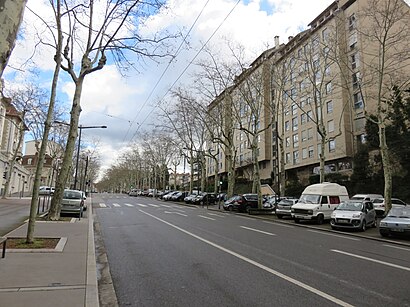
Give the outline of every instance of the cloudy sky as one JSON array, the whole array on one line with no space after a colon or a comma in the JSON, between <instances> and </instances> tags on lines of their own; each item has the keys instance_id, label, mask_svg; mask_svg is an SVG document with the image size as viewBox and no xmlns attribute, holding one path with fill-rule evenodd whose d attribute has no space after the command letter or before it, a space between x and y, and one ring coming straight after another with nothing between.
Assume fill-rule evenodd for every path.
<instances>
[{"instance_id":1,"label":"cloudy sky","mask_svg":"<svg viewBox=\"0 0 410 307\"><path fill-rule=\"evenodd\" d=\"M100 150L105 168L115 161L119 153L133 141L138 141L138 131L150 129L150 125L158 121L155 115L155 106L158 100L164 96L191 61L197 50L213 35L209 45L220 46L226 37L245 46L250 59L255 58L268 47L274 46L274 37L278 34L281 43L287 42L287 38L307 28L307 24L333 2L332 0L240 0L168 0L167 4L168 10L163 14L159 14L150 18L145 31L152 31L164 29L190 29L199 16L188 38L191 50L182 49L161 80L160 77L169 62L158 63L147 61L139 67L138 71L130 70L124 78L115 65L109 64L102 70L86 77L81 103L82 107L80 125L107 125L108 129L97 129L83 130L83 140L95 138L100 140ZM5 76L6 86L13 87L32 77L28 72L34 64L37 73L36 81L46 88L50 88L52 72L54 68L53 51L46 46L40 46L34 51L39 37L47 34L38 18L32 11L42 16L44 20L53 20L46 0L28 0L28 9L26 9L20 39L14 50ZM73 84L63 71L59 81L59 100L69 111L74 88ZM189 82L190 66L181 78L181 82ZM176 41L174 45L179 45L181 41ZM154 85L159 81L158 86Z\"/></svg>"}]
</instances>

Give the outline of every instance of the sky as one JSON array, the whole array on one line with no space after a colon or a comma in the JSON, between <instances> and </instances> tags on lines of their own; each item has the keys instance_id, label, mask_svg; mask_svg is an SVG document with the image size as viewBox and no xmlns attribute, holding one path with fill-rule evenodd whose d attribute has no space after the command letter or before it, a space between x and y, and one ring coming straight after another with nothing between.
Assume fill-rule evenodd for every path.
<instances>
[{"instance_id":1,"label":"sky","mask_svg":"<svg viewBox=\"0 0 410 307\"><path fill-rule=\"evenodd\" d=\"M305 29L310 22L333 2L332 0L205 0L167 0L167 13L160 13L148 19L144 31L153 31L167 29L189 29L198 18L188 38L190 49L182 49L161 79L159 78L169 63L165 61L159 63L148 60L140 64L137 70L128 70L125 77L110 61L102 70L89 75L85 80L81 102L82 110L79 123L84 126L93 125L106 125L108 129L83 129L82 142L98 140L103 170L109 168L130 145L133 141L138 141L138 132L150 130L158 121L156 105L167 93L173 84L178 87L179 82L189 83L189 75L194 67L188 65L204 42L209 41L210 46L217 48L223 45L226 38L245 47L249 60L254 59L266 49L274 46L274 37L278 34L281 43L286 43L289 36L293 36ZM36 72L35 81L46 89L50 88L52 75L54 67L53 50L47 46L38 44L39 37L43 38L48 35L37 15L40 15L44 21L52 20L51 11L47 0L28 0L21 32L18 41L10 59L8 68L4 76L6 87L13 88L34 77L30 74L34 66ZM74 90L74 85L66 73L61 72L58 87L58 100L69 113ZM175 41L175 45L179 45L182 41Z\"/></svg>"}]
</instances>

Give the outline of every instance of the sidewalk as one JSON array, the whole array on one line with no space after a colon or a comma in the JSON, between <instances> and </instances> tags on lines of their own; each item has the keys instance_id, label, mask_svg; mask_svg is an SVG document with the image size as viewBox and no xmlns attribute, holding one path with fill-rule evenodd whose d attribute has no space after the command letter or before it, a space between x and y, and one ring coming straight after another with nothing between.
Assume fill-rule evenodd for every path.
<instances>
[{"instance_id":1,"label":"sidewalk","mask_svg":"<svg viewBox=\"0 0 410 307\"><path fill-rule=\"evenodd\" d=\"M23 252L7 249L6 258L0 258L0 306L11 306L15 307L26 306L53 307L57 306L68 307L85 306L90 307L99 306L94 241L92 210L91 200L87 199L88 207L85 217L80 220L74 218L71 222L43 222L37 221L35 225L35 237L44 237L63 238L55 250L51 251L27 250ZM7 234L6 237L25 237L27 232L27 222L23 225ZM10 204L15 200L10 199Z\"/></svg>"}]
</instances>

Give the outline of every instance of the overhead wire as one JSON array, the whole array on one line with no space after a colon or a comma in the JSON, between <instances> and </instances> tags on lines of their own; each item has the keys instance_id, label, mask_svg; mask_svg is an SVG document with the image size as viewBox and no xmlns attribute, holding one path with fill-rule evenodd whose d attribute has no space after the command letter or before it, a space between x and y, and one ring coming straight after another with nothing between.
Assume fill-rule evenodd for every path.
<instances>
[{"instance_id":1,"label":"overhead wire","mask_svg":"<svg viewBox=\"0 0 410 307\"><path fill-rule=\"evenodd\" d=\"M226 21L237 6L241 0L237 0L237 1L233 7L225 17L205 43L202 46L198 51L193 58L184 69L178 77L173 83L167 90L166 92L158 102L151 110L147 115L142 122L138 124L138 128L137 129L130 140L130 142L132 141L137 134L142 125L154 111L157 107L158 108L162 101L175 85L180 79L187 70L192 64L212 38L213 38L216 33Z\"/></svg>"},{"instance_id":2,"label":"overhead wire","mask_svg":"<svg viewBox=\"0 0 410 307\"><path fill-rule=\"evenodd\" d=\"M196 18L191 26L189 30L184 37L181 43L172 57L168 63L166 67L159 78L155 84L153 88L144 102L141 107L128 129L124 137L123 142L124 142L127 137L129 132L130 132L132 126L136 121L143 108L144 108L153 94L155 90L168 70L173 61L175 60L179 53L188 36L191 32L208 4L210 0L207 0ZM130 141L135 137L133 136Z\"/></svg>"}]
</instances>

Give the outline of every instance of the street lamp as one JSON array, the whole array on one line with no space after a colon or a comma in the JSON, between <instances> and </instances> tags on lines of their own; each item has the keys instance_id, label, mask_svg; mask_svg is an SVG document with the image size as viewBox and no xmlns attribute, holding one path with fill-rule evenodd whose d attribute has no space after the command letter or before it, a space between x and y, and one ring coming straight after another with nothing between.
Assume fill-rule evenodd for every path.
<instances>
[{"instance_id":1,"label":"street lamp","mask_svg":"<svg viewBox=\"0 0 410 307\"><path fill-rule=\"evenodd\" d=\"M77 188L77 181L78 171L79 157L81 140L82 132L83 129L87 129L102 128L106 128L108 127L104 125L100 126L84 126L80 125L78 126L79 132L78 144L77 151L76 164L74 182L74 190L78 189Z\"/></svg>"}]
</instances>

